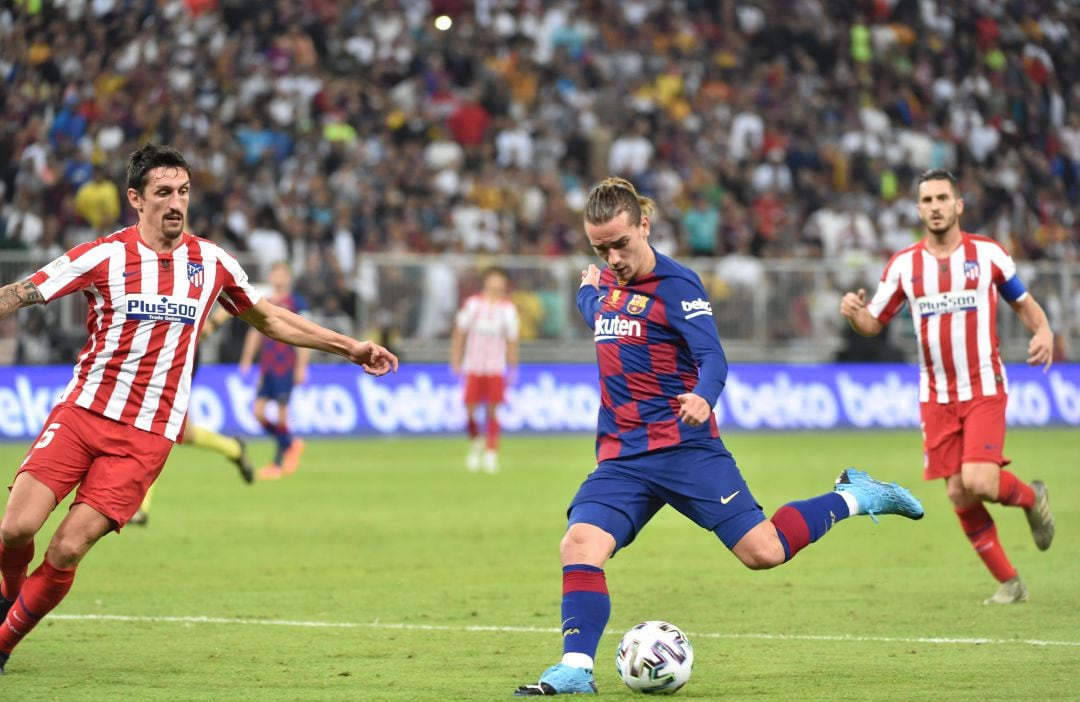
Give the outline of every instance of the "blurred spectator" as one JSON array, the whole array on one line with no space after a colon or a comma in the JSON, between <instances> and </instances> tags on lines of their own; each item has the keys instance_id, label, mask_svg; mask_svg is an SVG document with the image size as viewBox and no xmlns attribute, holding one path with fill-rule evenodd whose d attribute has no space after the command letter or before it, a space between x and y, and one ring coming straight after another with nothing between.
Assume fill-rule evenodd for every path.
<instances>
[{"instance_id":1,"label":"blurred spectator","mask_svg":"<svg viewBox=\"0 0 1080 702\"><path fill-rule=\"evenodd\" d=\"M122 223L122 175L92 168L115 162L146 140L172 141L192 155L194 185L201 195L191 219L266 263L281 259L308 266L311 246L335 251L350 296L363 290L363 253L388 251L553 254L578 251L580 208L589 185L611 171L634 179L663 206L655 243L706 256L737 250L758 258L815 255L883 258L909 240L910 214L893 203L910 201L913 176L929 167L954 168L967 195L964 228L999 239L1017 259L1075 260L1080 246L1080 5L1066 0L997 3L980 0L856 3L777 0L666 3L650 0L569 2L467 1L446 5L455 22L448 32L434 29L432 0L276 3L196 0L181 3L43 2L34 13L9 3L0 5L0 198L5 246L54 247L90 238ZM395 318L387 329L406 329L410 321ZM309 221L321 229L316 242L309 236ZM712 202L702 210L693 192Z\"/></svg>"},{"instance_id":2,"label":"blurred spectator","mask_svg":"<svg viewBox=\"0 0 1080 702\"><path fill-rule=\"evenodd\" d=\"M19 314L20 328L13 363L20 365L47 365L60 360L54 351L58 346L58 340L51 334L56 325L48 323L46 309L36 307Z\"/></svg>"},{"instance_id":3,"label":"blurred spectator","mask_svg":"<svg viewBox=\"0 0 1080 702\"><path fill-rule=\"evenodd\" d=\"M121 204L119 190L114 182L108 179L103 167L94 167L91 179L80 187L75 194L74 205L79 216L99 235L107 233L116 225L119 219Z\"/></svg>"},{"instance_id":4,"label":"blurred spectator","mask_svg":"<svg viewBox=\"0 0 1080 702\"><path fill-rule=\"evenodd\" d=\"M11 249L23 249L36 250L41 242L44 229L42 217L38 214L40 207L34 204L32 195L25 187L17 192L14 202L0 209L0 248Z\"/></svg>"},{"instance_id":5,"label":"blurred spectator","mask_svg":"<svg viewBox=\"0 0 1080 702\"><path fill-rule=\"evenodd\" d=\"M691 256L715 256L718 251L719 236L721 222L719 209L698 192L691 196L692 205L682 217L682 226L686 236L686 245Z\"/></svg>"}]
</instances>

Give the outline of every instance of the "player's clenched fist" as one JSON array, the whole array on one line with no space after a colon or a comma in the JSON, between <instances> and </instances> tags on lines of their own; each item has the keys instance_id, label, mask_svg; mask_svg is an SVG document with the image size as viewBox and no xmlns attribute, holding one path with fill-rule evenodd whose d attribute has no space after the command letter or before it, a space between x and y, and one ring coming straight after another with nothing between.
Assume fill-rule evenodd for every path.
<instances>
[{"instance_id":1,"label":"player's clenched fist","mask_svg":"<svg viewBox=\"0 0 1080 702\"><path fill-rule=\"evenodd\" d=\"M865 309L866 303L866 293L865 289L859 289L857 293L849 292L844 295L841 301L840 311L843 316L849 318L853 318L858 313L860 309Z\"/></svg>"},{"instance_id":2,"label":"player's clenched fist","mask_svg":"<svg viewBox=\"0 0 1080 702\"><path fill-rule=\"evenodd\" d=\"M587 269L583 270L581 273L581 285L583 286L587 284L599 289L600 270L596 265L590 264Z\"/></svg>"}]
</instances>

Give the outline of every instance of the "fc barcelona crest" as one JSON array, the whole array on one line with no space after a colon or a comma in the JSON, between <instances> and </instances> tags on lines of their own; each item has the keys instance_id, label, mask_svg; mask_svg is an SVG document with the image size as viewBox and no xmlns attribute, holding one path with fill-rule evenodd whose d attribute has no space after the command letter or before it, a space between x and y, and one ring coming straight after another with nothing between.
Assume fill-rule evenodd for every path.
<instances>
[{"instance_id":1,"label":"fc barcelona crest","mask_svg":"<svg viewBox=\"0 0 1080 702\"><path fill-rule=\"evenodd\" d=\"M627 303L626 310L629 313L635 315L639 315L644 312L649 302L649 298L645 295L639 294L634 294Z\"/></svg>"},{"instance_id":2,"label":"fc barcelona crest","mask_svg":"<svg viewBox=\"0 0 1080 702\"><path fill-rule=\"evenodd\" d=\"M963 264L963 269L966 279L971 280L978 280L980 273L980 266L978 260L966 260Z\"/></svg>"},{"instance_id":3,"label":"fc barcelona crest","mask_svg":"<svg viewBox=\"0 0 1080 702\"><path fill-rule=\"evenodd\" d=\"M199 288L201 288L204 282L204 265L200 263L189 263L187 265L187 275L192 286Z\"/></svg>"}]
</instances>

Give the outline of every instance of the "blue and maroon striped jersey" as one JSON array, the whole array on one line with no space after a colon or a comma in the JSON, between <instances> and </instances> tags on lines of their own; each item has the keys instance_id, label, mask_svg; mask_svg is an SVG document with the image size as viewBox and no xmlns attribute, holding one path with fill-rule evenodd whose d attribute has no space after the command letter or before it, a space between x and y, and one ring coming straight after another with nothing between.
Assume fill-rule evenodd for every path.
<instances>
[{"instance_id":1,"label":"blue and maroon striped jersey","mask_svg":"<svg viewBox=\"0 0 1080 702\"><path fill-rule=\"evenodd\" d=\"M262 341L260 357L260 366L263 374L277 376L292 375L295 369L297 358L297 349L289 344L264 337ZM305 299L293 291L281 299L271 299L275 304L298 314L305 314L308 308Z\"/></svg>"},{"instance_id":2,"label":"blue and maroon striped jersey","mask_svg":"<svg viewBox=\"0 0 1080 702\"><path fill-rule=\"evenodd\" d=\"M597 461L630 456L678 444L720 437L714 415L708 422L694 428L680 421L678 395L691 391L715 406L727 378L727 363L714 322L712 309L698 274L668 257L656 252L656 268L648 275L621 285L609 267L602 270L598 291L588 284L578 290L577 303L584 320L593 327L598 359L601 401L597 431Z\"/></svg>"}]
</instances>

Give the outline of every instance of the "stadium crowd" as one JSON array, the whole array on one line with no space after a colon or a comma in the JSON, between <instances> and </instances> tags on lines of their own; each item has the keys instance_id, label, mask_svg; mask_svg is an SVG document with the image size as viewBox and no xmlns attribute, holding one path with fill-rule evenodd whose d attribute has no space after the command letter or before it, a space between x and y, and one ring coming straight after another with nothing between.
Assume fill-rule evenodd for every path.
<instances>
[{"instance_id":1,"label":"stadium crowd","mask_svg":"<svg viewBox=\"0 0 1080 702\"><path fill-rule=\"evenodd\" d=\"M589 185L610 172L630 178L661 205L652 235L659 249L691 256L724 256L731 280L754 275L754 258L880 259L919 237L910 184L924 168L946 167L958 174L967 206L964 228L997 237L1021 260L1075 259L1080 237L1080 5L1062 0L867 0L836 4L821 0L277 0L18 0L0 10L0 248L37 250L45 257L134 221L124 197L124 157L146 140L173 144L195 165L190 230L255 257L263 273L277 260L293 261L299 290L321 314L352 316L363 284L359 263L368 252L445 252L551 255L583 251L579 217ZM450 16L450 29L436 29L433 17Z\"/></svg>"}]
</instances>

